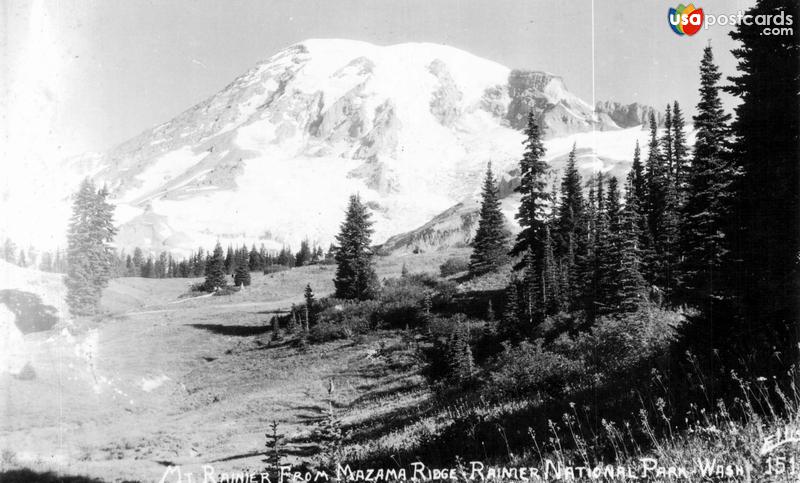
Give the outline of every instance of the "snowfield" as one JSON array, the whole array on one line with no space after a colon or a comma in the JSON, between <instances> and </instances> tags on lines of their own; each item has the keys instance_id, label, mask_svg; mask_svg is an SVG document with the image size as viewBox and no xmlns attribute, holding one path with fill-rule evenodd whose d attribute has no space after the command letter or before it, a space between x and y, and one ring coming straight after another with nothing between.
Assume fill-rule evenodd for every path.
<instances>
[{"instance_id":1,"label":"snowfield","mask_svg":"<svg viewBox=\"0 0 800 483\"><path fill-rule=\"evenodd\" d=\"M552 128L546 144L553 168L561 168L573 143L579 148L579 167L585 176L601 171L624 177L637 139L644 145L648 133L639 126L623 129L593 112L591 106L570 93L561 79L549 73L518 71L445 45L412 43L382 47L358 41L324 39L304 41L281 51L238 78L221 91L176 117L102 154L93 154L55 166L51 163L25 173L19 183L5 185L0 204L7 213L7 233L20 243L45 248L63 247L71 194L81 177L88 175L111 189L120 231L116 244L130 252L136 245L152 252L171 251L180 255L201 246L208 248L216 242L298 246L305 237L324 246L334 240L349 194L357 193L368 202L376 222L373 240L379 244L392 236L418 228L460 202L475 202L487 161L491 161L500 178L510 180L522 151L523 134L513 126L512 114L527 105L544 105L543 122Z\"/></svg>"}]
</instances>

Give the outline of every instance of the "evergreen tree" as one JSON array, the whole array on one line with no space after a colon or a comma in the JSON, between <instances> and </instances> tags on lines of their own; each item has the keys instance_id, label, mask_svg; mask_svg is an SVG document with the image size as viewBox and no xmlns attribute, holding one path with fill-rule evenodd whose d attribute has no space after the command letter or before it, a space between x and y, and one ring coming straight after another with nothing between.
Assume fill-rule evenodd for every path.
<instances>
[{"instance_id":1,"label":"evergreen tree","mask_svg":"<svg viewBox=\"0 0 800 483\"><path fill-rule=\"evenodd\" d=\"M596 201L592 234L591 248L589 253L586 279L590 286L586 293L586 313L588 322L593 322L597 314L609 312L611 301L609 295L608 281L611 275L614 262L611 258L613 252L612 239L610 235L609 220L606 201L605 180L603 173L599 172L595 177L596 189L595 193Z\"/></svg>"},{"instance_id":2,"label":"evergreen tree","mask_svg":"<svg viewBox=\"0 0 800 483\"><path fill-rule=\"evenodd\" d=\"M205 275L207 259L202 248L198 248L198 250L194 258L193 271L193 276L198 277ZM223 273L224 271L224 260L223 262Z\"/></svg>"},{"instance_id":3,"label":"evergreen tree","mask_svg":"<svg viewBox=\"0 0 800 483\"><path fill-rule=\"evenodd\" d=\"M650 235L649 225L647 219L647 213L644 207L646 200L646 196L642 197L637 191L637 182L643 181L637 174L635 169L631 169L628 174L626 181L626 186L625 205L633 207L638 211L637 215L632 217L639 225L635 231L638 236L636 243L637 248L639 252L640 271L646 282L650 281L654 278L653 270L655 254L653 250L653 241ZM636 150L635 152L634 161L636 158ZM646 188L643 192L646 194Z\"/></svg>"},{"instance_id":4,"label":"evergreen tree","mask_svg":"<svg viewBox=\"0 0 800 483\"><path fill-rule=\"evenodd\" d=\"M352 195L350 199L345 219L336 238L338 245L335 257L337 264L336 276L334 283L336 291L335 296L341 299L355 299L362 300L371 299L376 296L378 288L377 276L374 269L370 244L370 238L373 231L369 213L358 195Z\"/></svg>"},{"instance_id":5,"label":"evergreen tree","mask_svg":"<svg viewBox=\"0 0 800 483\"><path fill-rule=\"evenodd\" d=\"M609 176L607 194L605 203L606 213L608 218L609 228L612 233L618 232L619 228L621 209L619 185L618 179L614 176Z\"/></svg>"},{"instance_id":6,"label":"evergreen tree","mask_svg":"<svg viewBox=\"0 0 800 483\"><path fill-rule=\"evenodd\" d=\"M65 283L67 290L66 301L72 315L90 315L96 312L102 291L106 287L111 274L112 252L110 244L116 232L112 222L113 208L106 200L108 194L106 188L96 191L93 183L87 178L82 183L76 196L68 232L67 272L65 278Z\"/></svg>"},{"instance_id":7,"label":"evergreen tree","mask_svg":"<svg viewBox=\"0 0 800 483\"><path fill-rule=\"evenodd\" d=\"M626 202L620 217L618 256L619 260L619 267L612 285L614 292L614 301L621 310L628 312L636 312L646 301L646 284L641 272L642 260L642 251L640 245L642 238L642 230L646 225L638 205L639 200L629 179L626 189Z\"/></svg>"},{"instance_id":8,"label":"evergreen tree","mask_svg":"<svg viewBox=\"0 0 800 483\"><path fill-rule=\"evenodd\" d=\"M286 444L285 435L278 433L278 423L274 419L270 425L270 433L265 433L266 441L266 445L267 449L264 461L268 465L268 469L273 473L273 478L277 479L281 473L281 469L283 462L287 456L285 449Z\"/></svg>"},{"instance_id":9,"label":"evergreen tree","mask_svg":"<svg viewBox=\"0 0 800 483\"><path fill-rule=\"evenodd\" d=\"M4 243L3 250L3 259L10 263L16 263L17 249L15 244L10 238L6 238Z\"/></svg>"},{"instance_id":10,"label":"evergreen tree","mask_svg":"<svg viewBox=\"0 0 800 483\"><path fill-rule=\"evenodd\" d=\"M623 244L621 228L620 196L617 177L611 176L608 181L608 186L602 206L602 213L597 225L598 261L597 259L599 274L595 276L599 280L598 285L599 308L603 311L616 311L619 304L617 293Z\"/></svg>"},{"instance_id":11,"label":"evergreen tree","mask_svg":"<svg viewBox=\"0 0 800 483\"><path fill-rule=\"evenodd\" d=\"M594 176L589 182L586 204L581 222L585 235L585 246L576 258L576 264L573 291L573 299L570 304L577 310L582 310L588 314L594 313L594 309L597 298L597 281L596 277L597 271L597 238L596 234L598 214L598 205L596 193L596 180ZM591 321L591 315L586 319Z\"/></svg>"},{"instance_id":12,"label":"evergreen tree","mask_svg":"<svg viewBox=\"0 0 800 483\"><path fill-rule=\"evenodd\" d=\"M560 201L557 212L557 225L554 235L554 239L556 246L556 251L559 256L570 255L570 247L574 247L581 242L583 236L581 223L583 216L584 201L583 194L583 185L581 177L576 166L576 145L572 146L561 183L560 194ZM570 265L574 265L574 259L566 261Z\"/></svg>"},{"instance_id":13,"label":"evergreen tree","mask_svg":"<svg viewBox=\"0 0 800 483\"><path fill-rule=\"evenodd\" d=\"M451 377L457 381L462 382L471 378L474 373L474 360L471 348L470 339L470 335L468 325L462 320L458 320L456 326L450 335L447 345L447 358Z\"/></svg>"},{"instance_id":14,"label":"evergreen tree","mask_svg":"<svg viewBox=\"0 0 800 483\"><path fill-rule=\"evenodd\" d=\"M665 172L669 177L674 169L673 162L674 164L673 150L674 146L673 133L672 104L667 104L665 112L664 123L664 131L661 140L661 151L663 158L663 164Z\"/></svg>"},{"instance_id":15,"label":"evergreen tree","mask_svg":"<svg viewBox=\"0 0 800 483\"><path fill-rule=\"evenodd\" d=\"M646 211L651 235L654 241L658 239L666 185L666 172L664 164L664 158L660 151L660 143L657 134L658 127L656 121L654 112L650 112L650 140L648 144L648 154L645 174L647 189L647 194L645 210Z\"/></svg>"},{"instance_id":16,"label":"evergreen tree","mask_svg":"<svg viewBox=\"0 0 800 483\"><path fill-rule=\"evenodd\" d=\"M168 260L168 256L166 252L160 252L158 260L158 268L156 272L157 278L167 278L167 272L169 267Z\"/></svg>"},{"instance_id":17,"label":"evergreen tree","mask_svg":"<svg viewBox=\"0 0 800 483\"><path fill-rule=\"evenodd\" d=\"M233 274L236 269L236 263L234 251L231 245L228 245L224 261L224 265L225 273L229 275Z\"/></svg>"},{"instance_id":18,"label":"evergreen tree","mask_svg":"<svg viewBox=\"0 0 800 483\"><path fill-rule=\"evenodd\" d=\"M680 297L682 302L705 309L712 299L720 296L723 285L719 277L730 249L730 244L723 231L730 207L735 171L728 158L726 151L729 115L724 112L719 94L720 88L718 84L721 75L713 61L712 48L707 46L700 66L701 76L700 100L697 106L697 114L693 119L697 133L694 148L694 156L687 172L688 192L682 216L684 221L680 228L680 249L683 256L680 269Z\"/></svg>"},{"instance_id":19,"label":"evergreen tree","mask_svg":"<svg viewBox=\"0 0 800 483\"><path fill-rule=\"evenodd\" d=\"M227 285L225 269L225 256L221 244L217 242L212 255L207 258L205 271L206 277L204 285L206 291L213 292Z\"/></svg>"},{"instance_id":20,"label":"evergreen tree","mask_svg":"<svg viewBox=\"0 0 800 483\"><path fill-rule=\"evenodd\" d=\"M249 270L250 263L249 258L249 254L245 245L244 244L241 248L237 250L235 255L236 265L234 276L234 285L240 287L245 287L251 285L251 276Z\"/></svg>"},{"instance_id":21,"label":"evergreen tree","mask_svg":"<svg viewBox=\"0 0 800 483\"><path fill-rule=\"evenodd\" d=\"M149 256L146 261L141 267L141 274L140 274L142 278L155 278L155 264L152 256Z\"/></svg>"},{"instance_id":22,"label":"evergreen tree","mask_svg":"<svg viewBox=\"0 0 800 483\"><path fill-rule=\"evenodd\" d=\"M27 262L26 260L26 266L31 266L35 265L38 259L38 252L35 247L31 246L30 245L26 253Z\"/></svg>"},{"instance_id":23,"label":"evergreen tree","mask_svg":"<svg viewBox=\"0 0 800 483\"><path fill-rule=\"evenodd\" d=\"M547 314L554 314L560 311L564 305L564 300L562 299L560 271L556 259L554 251L554 244L550 232L550 227L546 226L545 231L546 231L543 255L542 283L543 287L543 303L544 309Z\"/></svg>"},{"instance_id":24,"label":"evergreen tree","mask_svg":"<svg viewBox=\"0 0 800 483\"><path fill-rule=\"evenodd\" d=\"M509 340L518 340L521 335L519 329L519 317L518 284L516 280L511 280L505 288L504 297L504 305L498 330L499 335L503 338Z\"/></svg>"},{"instance_id":25,"label":"evergreen tree","mask_svg":"<svg viewBox=\"0 0 800 483\"><path fill-rule=\"evenodd\" d=\"M309 325L313 325L316 321L316 316L315 295L309 283L305 288L304 293L305 304L307 311L307 316L309 323Z\"/></svg>"},{"instance_id":26,"label":"evergreen tree","mask_svg":"<svg viewBox=\"0 0 800 483\"><path fill-rule=\"evenodd\" d=\"M42 255L39 268L42 271L49 272L53 272L53 260L52 256L49 252L45 251Z\"/></svg>"},{"instance_id":27,"label":"evergreen tree","mask_svg":"<svg viewBox=\"0 0 800 483\"><path fill-rule=\"evenodd\" d=\"M539 272L541 272L541 258L545 235L545 224L546 212L550 196L546 189L546 183L545 176L549 167L544 159L545 149L541 139L540 129L531 111L525 132L526 139L523 143L525 147L523 157L520 161L520 184L515 191L521 194L520 204L516 218L520 224L521 230L511 251L512 256L523 254L529 251L533 252ZM525 265L520 263L515 268L521 268Z\"/></svg>"},{"instance_id":28,"label":"evergreen tree","mask_svg":"<svg viewBox=\"0 0 800 483\"><path fill-rule=\"evenodd\" d=\"M249 253L249 270L252 272L261 270L263 266L263 261L262 261L260 252L256 248L254 243Z\"/></svg>"},{"instance_id":29,"label":"evergreen tree","mask_svg":"<svg viewBox=\"0 0 800 483\"><path fill-rule=\"evenodd\" d=\"M54 272L59 273L66 273L66 269L67 270L65 257L61 256L61 252L58 248L55 253L54 260L53 264Z\"/></svg>"},{"instance_id":30,"label":"evergreen tree","mask_svg":"<svg viewBox=\"0 0 800 483\"><path fill-rule=\"evenodd\" d=\"M134 250L132 261L136 273L140 272L142 264L144 263L144 257L141 248L137 247Z\"/></svg>"},{"instance_id":31,"label":"evergreen tree","mask_svg":"<svg viewBox=\"0 0 800 483\"><path fill-rule=\"evenodd\" d=\"M682 111L677 100L673 105L672 119L673 169L672 175L678 196L678 207L682 206L685 198L685 193L687 189L686 182L686 173L688 156L689 156L685 130L685 123Z\"/></svg>"},{"instance_id":32,"label":"evergreen tree","mask_svg":"<svg viewBox=\"0 0 800 483\"><path fill-rule=\"evenodd\" d=\"M725 90L742 100L735 109L733 157L741 174L734 188L738 200L725 232L735 240L733 257L737 262L726 267L725 278L735 284L734 294L738 295L744 310L737 326L726 331L736 341L724 351L736 359L736 352L761 374L786 374L787 367L799 361L798 346L800 339L800 305L796 302L800 289L800 267L797 256L800 251L800 181L798 157L800 142L800 95L797 87L800 82L800 29L796 25L800 12L800 4L793 0L760 0L747 13L756 18L760 16L791 15L796 24L788 35L763 36L763 27L756 22L740 23L730 36L742 46L732 52L738 61L738 74L730 79L732 85ZM770 367L760 363L768 358L776 366Z\"/></svg>"},{"instance_id":33,"label":"evergreen tree","mask_svg":"<svg viewBox=\"0 0 800 483\"><path fill-rule=\"evenodd\" d=\"M675 276L678 259L677 252L680 199L675 158L676 138L682 143L682 132L678 136L675 131L675 121L671 105L667 104L665 119L665 128L661 143L661 150L663 158L661 172L662 208L658 219L657 236L655 243L658 253L660 270L656 277L656 283L663 288L665 294L669 299L676 285ZM681 131L683 128L683 119L678 120ZM685 146L677 149L685 154Z\"/></svg>"},{"instance_id":34,"label":"evergreen tree","mask_svg":"<svg viewBox=\"0 0 800 483\"><path fill-rule=\"evenodd\" d=\"M17 259L16 264L21 267L27 267L27 257L26 257L24 249L20 249L19 255Z\"/></svg>"},{"instance_id":35,"label":"evergreen tree","mask_svg":"<svg viewBox=\"0 0 800 483\"><path fill-rule=\"evenodd\" d=\"M330 244L328 250L325 255L325 260L326 262L330 262L335 260L336 246L335 248L334 244Z\"/></svg>"},{"instance_id":36,"label":"evergreen tree","mask_svg":"<svg viewBox=\"0 0 800 483\"><path fill-rule=\"evenodd\" d=\"M296 266L303 266L308 264L312 260L312 255L308 238L302 240L300 249L295 258Z\"/></svg>"},{"instance_id":37,"label":"evergreen tree","mask_svg":"<svg viewBox=\"0 0 800 483\"><path fill-rule=\"evenodd\" d=\"M506 233L504 227L504 216L501 210L498 188L493 175L490 162L487 166L482 193L480 216L476 233L472 244L473 250L470 257L469 268L469 273L474 276L490 272L504 264L507 258Z\"/></svg>"},{"instance_id":38,"label":"evergreen tree","mask_svg":"<svg viewBox=\"0 0 800 483\"><path fill-rule=\"evenodd\" d=\"M635 146L631 170L628 175L631 183L632 193L636 196L640 210L644 210L644 205L647 201L647 184L645 172L645 167L641 160L641 152L639 144L637 139Z\"/></svg>"},{"instance_id":39,"label":"evergreen tree","mask_svg":"<svg viewBox=\"0 0 800 483\"><path fill-rule=\"evenodd\" d=\"M524 317L527 322L522 331L526 336L532 334L533 330L543 322L545 313L544 300L544 283L543 256L539 257L535 256L532 248L529 248L522 260L522 264L524 268L522 283L523 307Z\"/></svg>"}]
</instances>

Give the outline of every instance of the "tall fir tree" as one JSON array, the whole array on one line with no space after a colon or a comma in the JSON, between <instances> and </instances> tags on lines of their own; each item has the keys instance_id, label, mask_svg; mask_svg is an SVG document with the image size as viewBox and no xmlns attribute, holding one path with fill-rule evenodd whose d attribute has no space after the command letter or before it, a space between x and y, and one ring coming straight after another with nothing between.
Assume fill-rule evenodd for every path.
<instances>
[{"instance_id":1,"label":"tall fir tree","mask_svg":"<svg viewBox=\"0 0 800 483\"><path fill-rule=\"evenodd\" d=\"M234 274L234 285L240 287L248 287L251 283L251 277L249 269L250 265L249 256L249 252L244 244L239 250L238 248L235 254L236 266Z\"/></svg>"},{"instance_id":2,"label":"tall fir tree","mask_svg":"<svg viewBox=\"0 0 800 483\"><path fill-rule=\"evenodd\" d=\"M343 299L350 299L365 300L374 298L377 294L378 288L377 276L374 269L371 246L372 222L367 208L361 201L359 195L351 195L345 219L336 238L338 245L335 256L337 264L336 276L334 280L335 290L335 297Z\"/></svg>"},{"instance_id":3,"label":"tall fir tree","mask_svg":"<svg viewBox=\"0 0 800 483\"><path fill-rule=\"evenodd\" d=\"M304 290L305 307L308 313L308 322L313 325L316 321L316 305L315 296L312 288L310 284L307 284Z\"/></svg>"},{"instance_id":4,"label":"tall fir tree","mask_svg":"<svg viewBox=\"0 0 800 483\"><path fill-rule=\"evenodd\" d=\"M579 242L583 212L584 204L582 179L576 165L576 145L572 146L561 182L555 232L553 236L556 246L557 256L564 256L570 253L569 247L574 246ZM573 260L567 263L574 263Z\"/></svg>"},{"instance_id":5,"label":"tall fir tree","mask_svg":"<svg viewBox=\"0 0 800 483\"><path fill-rule=\"evenodd\" d=\"M630 177L626 187L626 203L620 215L619 236L619 265L613 285L615 302L622 311L629 312L636 312L647 301L646 283L641 271L642 263L642 256L641 241L643 237L642 230L647 226L638 204L639 200L634 191Z\"/></svg>"},{"instance_id":6,"label":"tall fir tree","mask_svg":"<svg viewBox=\"0 0 800 483\"><path fill-rule=\"evenodd\" d=\"M225 273L229 275L234 273L236 269L236 258L232 246L228 245L224 261L224 265Z\"/></svg>"},{"instance_id":7,"label":"tall fir tree","mask_svg":"<svg viewBox=\"0 0 800 483\"><path fill-rule=\"evenodd\" d=\"M621 238L621 229L620 196L617 178L610 175L602 207L602 213L598 222L598 259L597 264L600 273L597 277L599 281L598 295L599 299L598 307L603 311L614 311L618 309L618 299L616 295L619 275L619 270L623 240Z\"/></svg>"},{"instance_id":8,"label":"tall fir tree","mask_svg":"<svg viewBox=\"0 0 800 483\"><path fill-rule=\"evenodd\" d=\"M701 78L700 97L697 107L697 114L693 117L696 134L693 158L687 173L688 191L682 214L683 222L680 228L680 249L682 254L679 297L682 302L709 311L713 299L722 296L724 288L721 277L724 263L729 262L730 243L723 230L729 213L735 172L726 151L729 115L724 112L719 94L719 82L721 75L714 62L712 48L707 46L700 67Z\"/></svg>"},{"instance_id":9,"label":"tall fir tree","mask_svg":"<svg viewBox=\"0 0 800 483\"><path fill-rule=\"evenodd\" d=\"M507 235L504 225L504 216L500 208L499 191L489 162L488 163L482 191L482 198L478 226L472 245L473 250L470 256L469 273L474 276L490 272L501 266L506 262L508 249L506 241Z\"/></svg>"},{"instance_id":10,"label":"tall fir tree","mask_svg":"<svg viewBox=\"0 0 800 483\"><path fill-rule=\"evenodd\" d=\"M510 254L514 256L523 255L522 259L514 266L515 270L524 269L524 300L525 314L531 329L542 321L544 316L542 279L544 266L544 250L546 234L547 213L551 194L547 191L546 178L548 166L544 159L545 150L541 137L540 129L532 112L529 112L525 134L526 138L523 143L525 147L522 159L520 161L520 183L516 190L521 196L516 218L521 228Z\"/></svg>"},{"instance_id":11,"label":"tall fir tree","mask_svg":"<svg viewBox=\"0 0 800 483\"><path fill-rule=\"evenodd\" d=\"M561 284L560 269L555 256L554 245L549 224L545 227L546 233L543 254L542 283L543 299L544 310L546 314L555 314L565 307L565 301L562 297L562 289Z\"/></svg>"},{"instance_id":12,"label":"tall fir tree","mask_svg":"<svg viewBox=\"0 0 800 483\"><path fill-rule=\"evenodd\" d=\"M6 238L4 243L3 250L3 259L11 264L16 262L17 249L16 245L10 238Z\"/></svg>"},{"instance_id":13,"label":"tall fir tree","mask_svg":"<svg viewBox=\"0 0 800 483\"><path fill-rule=\"evenodd\" d=\"M107 286L112 271L113 253L110 243L116 233L113 223L113 206L107 201L108 191L104 188L97 192L91 180L87 178L81 184L73 205L73 212L68 230L67 269L65 280L67 291L66 299L70 312L75 316L96 314L103 288Z\"/></svg>"},{"instance_id":14,"label":"tall fir tree","mask_svg":"<svg viewBox=\"0 0 800 483\"><path fill-rule=\"evenodd\" d=\"M504 304L498 328L498 335L505 340L519 340L521 336L520 325L520 314L518 281L512 278L507 285L504 292Z\"/></svg>"},{"instance_id":15,"label":"tall fir tree","mask_svg":"<svg viewBox=\"0 0 800 483\"><path fill-rule=\"evenodd\" d=\"M674 140L673 121L672 106L668 103L665 110L664 123L664 131L661 140L661 153L663 157L663 165L667 176L671 176L674 169Z\"/></svg>"},{"instance_id":16,"label":"tall fir tree","mask_svg":"<svg viewBox=\"0 0 800 483\"><path fill-rule=\"evenodd\" d=\"M672 117L673 170L672 175L677 193L679 207L683 205L687 188L686 181L686 174L689 151L686 138L685 126L685 122L682 111L678 102L675 100L673 104Z\"/></svg>"},{"instance_id":17,"label":"tall fir tree","mask_svg":"<svg viewBox=\"0 0 800 483\"><path fill-rule=\"evenodd\" d=\"M473 355L471 348L469 327L465 321L459 321L451 333L447 343L447 358L451 377L459 382L464 382L470 379L474 375L475 369L475 365Z\"/></svg>"},{"instance_id":18,"label":"tall fir tree","mask_svg":"<svg viewBox=\"0 0 800 483\"><path fill-rule=\"evenodd\" d=\"M568 306L575 300L580 286L580 278L577 268L577 260L584 255L587 244L584 214L583 182L576 166L576 147L574 144L569 155L566 167L561 181L559 198L553 236L554 247L556 258L561 261L561 295L563 303Z\"/></svg>"},{"instance_id":19,"label":"tall fir tree","mask_svg":"<svg viewBox=\"0 0 800 483\"><path fill-rule=\"evenodd\" d=\"M312 256L309 240L307 239L302 240L300 249L296 255L295 260L296 266L302 266L306 265L311 262Z\"/></svg>"},{"instance_id":20,"label":"tall fir tree","mask_svg":"<svg viewBox=\"0 0 800 483\"><path fill-rule=\"evenodd\" d=\"M251 272L263 270L263 261L261 255L261 251L257 250L255 244L253 244L249 253L249 268Z\"/></svg>"},{"instance_id":21,"label":"tall fir tree","mask_svg":"<svg viewBox=\"0 0 800 483\"><path fill-rule=\"evenodd\" d=\"M740 23L730 36L742 46L732 52L738 61L738 74L730 78L731 85L725 89L742 101L735 109L736 118L732 125L735 140L733 156L742 174L736 185L737 203L726 232L739 242L734 245L734 258L742 262L726 266L727 278L735 282L744 310L738 327L729 332L738 342L746 344L738 349L744 359L770 358L774 367L764 369L763 374L785 374L787 366L800 362L798 347L800 340L800 305L796 302L800 289L800 267L797 256L800 251L800 182L798 156L800 141L800 95L797 87L800 82L800 28L794 26L788 34L776 36L763 36L763 25ZM782 15L800 19L800 4L793 0L760 0L748 11L753 17Z\"/></svg>"},{"instance_id":22,"label":"tall fir tree","mask_svg":"<svg viewBox=\"0 0 800 483\"><path fill-rule=\"evenodd\" d=\"M524 149L523 157L520 161L520 183L515 191L521 194L520 204L516 217L521 228L511 252L512 256L524 254L530 250L538 260L537 264L541 265L541 257L545 235L545 221L550 195L547 190L546 183L546 174L549 167L544 159L545 150L541 137L540 129L532 112L530 112L525 132ZM518 264L516 268L522 268L524 264Z\"/></svg>"},{"instance_id":23,"label":"tall fir tree","mask_svg":"<svg viewBox=\"0 0 800 483\"><path fill-rule=\"evenodd\" d=\"M225 256L221 244L217 242L212 254L207 259L205 262L205 272L206 276L204 286L206 291L213 292L226 286L227 284L225 268Z\"/></svg>"},{"instance_id":24,"label":"tall fir tree","mask_svg":"<svg viewBox=\"0 0 800 483\"><path fill-rule=\"evenodd\" d=\"M657 239L665 188L663 165L664 160L660 150L661 144L658 138L658 127L654 112L651 112L649 119L650 139L648 145L648 154L645 166L645 175L647 195L645 201L645 209L651 234L654 241Z\"/></svg>"},{"instance_id":25,"label":"tall fir tree","mask_svg":"<svg viewBox=\"0 0 800 483\"><path fill-rule=\"evenodd\" d=\"M644 164L641 159L641 150L637 139L635 146L631 169L628 176L631 183L631 191L637 198L640 210L644 210L644 205L647 201L647 184Z\"/></svg>"}]
</instances>

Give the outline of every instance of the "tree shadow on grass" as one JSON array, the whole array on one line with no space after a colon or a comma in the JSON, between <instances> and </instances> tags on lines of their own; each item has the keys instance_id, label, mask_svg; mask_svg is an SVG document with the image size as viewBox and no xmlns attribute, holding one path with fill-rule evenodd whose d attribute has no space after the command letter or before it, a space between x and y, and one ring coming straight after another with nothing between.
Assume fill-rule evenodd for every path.
<instances>
[{"instance_id":1,"label":"tree shadow on grass","mask_svg":"<svg viewBox=\"0 0 800 483\"><path fill-rule=\"evenodd\" d=\"M8 289L4 290L0 290L0 304L5 304L8 308L16 316L16 325L23 334L49 330L58 322L57 311L55 307L49 305L45 305L39 295L29 292L22 291L14 289Z\"/></svg>"},{"instance_id":2,"label":"tree shadow on grass","mask_svg":"<svg viewBox=\"0 0 800 483\"><path fill-rule=\"evenodd\" d=\"M38 473L28 469L20 469L0 472L0 482L7 483L99 483L104 483L103 480L82 476L68 476L60 475L50 472ZM131 481L126 483L135 483Z\"/></svg>"},{"instance_id":3,"label":"tree shadow on grass","mask_svg":"<svg viewBox=\"0 0 800 483\"><path fill-rule=\"evenodd\" d=\"M187 324L194 328L208 331L220 335L245 337L259 335L267 332L271 330L271 327L264 325L260 326L250 325L233 325L211 324Z\"/></svg>"}]
</instances>

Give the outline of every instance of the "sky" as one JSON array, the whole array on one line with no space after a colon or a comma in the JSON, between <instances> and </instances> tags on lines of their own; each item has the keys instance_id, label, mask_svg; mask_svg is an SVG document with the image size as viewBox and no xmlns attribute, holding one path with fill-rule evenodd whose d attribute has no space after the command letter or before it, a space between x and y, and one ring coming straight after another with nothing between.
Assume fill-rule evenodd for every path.
<instances>
[{"instance_id":1,"label":"sky","mask_svg":"<svg viewBox=\"0 0 800 483\"><path fill-rule=\"evenodd\" d=\"M667 25L667 10L676 4L658 0L621 0L613 2L578 0L566 2L531 0L64 0L3 0L0 6L0 157L5 161L32 157L46 162L90 151L103 151L177 115L225 87L231 80L285 47L308 38L346 38L386 45L407 42L432 42L450 45L514 68L544 70L563 77L568 89L590 103L593 99L643 103L661 108L677 99L690 114L697 99L698 66L704 46L711 42L723 74L733 75L736 63L729 51L736 46L728 36L729 27L712 26L691 37L678 37ZM751 1L701 0L705 13L732 14L751 6Z\"/></svg>"}]
</instances>

